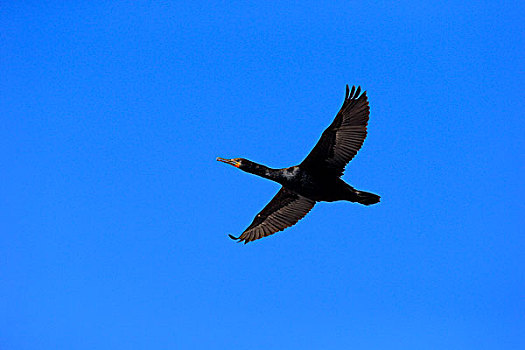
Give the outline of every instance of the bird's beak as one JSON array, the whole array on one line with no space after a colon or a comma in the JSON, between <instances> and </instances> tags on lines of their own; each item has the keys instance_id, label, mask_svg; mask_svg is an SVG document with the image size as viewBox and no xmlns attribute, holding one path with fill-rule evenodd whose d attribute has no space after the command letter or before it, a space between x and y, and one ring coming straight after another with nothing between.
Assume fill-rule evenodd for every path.
<instances>
[{"instance_id":1,"label":"bird's beak","mask_svg":"<svg viewBox=\"0 0 525 350\"><path fill-rule=\"evenodd\" d=\"M241 163L233 159L226 159L218 157L217 157L216 161L224 162L224 163L232 165L238 168L239 168Z\"/></svg>"}]
</instances>

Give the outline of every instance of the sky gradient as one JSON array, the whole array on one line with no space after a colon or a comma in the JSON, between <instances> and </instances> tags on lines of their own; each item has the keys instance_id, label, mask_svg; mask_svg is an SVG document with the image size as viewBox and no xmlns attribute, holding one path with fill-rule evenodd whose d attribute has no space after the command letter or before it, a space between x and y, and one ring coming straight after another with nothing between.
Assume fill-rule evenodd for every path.
<instances>
[{"instance_id":1,"label":"sky gradient","mask_svg":"<svg viewBox=\"0 0 525 350\"><path fill-rule=\"evenodd\" d=\"M26 1L0 4L0 263L0 349L525 349L525 206L524 37L524 4L517 1L374 2L306 1L275 4L263 1L231 2L46 2ZM342 177L354 187L382 195L381 204L366 207L346 202L322 203L292 228L244 246L229 239L226 234L239 235L279 189L278 185L215 161L215 157L243 157L276 168L299 164L334 118L343 100L346 84L363 86L369 97L371 112L367 140Z\"/></svg>"}]
</instances>

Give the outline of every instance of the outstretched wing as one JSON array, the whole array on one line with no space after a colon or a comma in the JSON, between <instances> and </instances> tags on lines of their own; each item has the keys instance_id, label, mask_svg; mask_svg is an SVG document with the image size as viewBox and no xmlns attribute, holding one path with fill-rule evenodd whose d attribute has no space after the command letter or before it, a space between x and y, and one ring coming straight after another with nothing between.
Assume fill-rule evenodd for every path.
<instances>
[{"instance_id":1,"label":"outstretched wing","mask_svg":"<svg viewBox=\"0 0 525 350\"><path fill-rule=\"evenodd\" d=\"M282 230L295 224L307 214L314 206L316 202L287 189L283 187L273 198L254 219L250 226L238 237L230 236L233 239L247 243L270 235Z\"/></svg>"},{"instance_id":2,"label":"outstretched wing","mask_svg":"<svg viewBox=\"0 0 525 350\"><path fill-rule=\"evenodd\" d=\"M345 100L340 110L332 123L323 133L319 141L309 154L299 166L316 171L321 171L338 176L342 175L347 164L357 153L361 147L367 135L367 125L369 118L369 105L365 90L360 96L361 88L353 86L350 92L347 84Z\"/></svg>"}]
</instances>

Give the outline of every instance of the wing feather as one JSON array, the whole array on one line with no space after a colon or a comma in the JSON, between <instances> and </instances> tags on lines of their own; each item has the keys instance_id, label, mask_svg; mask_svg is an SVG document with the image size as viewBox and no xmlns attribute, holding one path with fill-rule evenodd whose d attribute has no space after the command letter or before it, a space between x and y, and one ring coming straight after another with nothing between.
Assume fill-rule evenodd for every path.
<instances>
[{"instance_id":1,"label":"wing feather","mask_svg":"<svg viewBox=\"0 0 525 350\"><path fill-rule=\"evenodd\" d=\"M316 202L287 189L283 186L278 193L273 198L255 217L253 221L247 229L238 237L230 236L233 239L247 243L275 233L283 230L288 227L295 225L301 219L313 208Z\"/></svg>"},{"instance_id":2,"label":"wing feather","mask_svg":"<svg viewBox=\"0 0 525 350\"><path fill-rule=\"evenodd\" d=\"M360 149L367 135L367 125L369 118L369 106L366 91L361 94L361 88L353 86L350 92L348 85L346 87L345 100L340 110L331 124L323 133L320 139L310 153L301 164L300 166L316 171L320 171L332 174L336 176L341 176L344 172L345 166L350 162Z\"/></svg>"}]
</instances>

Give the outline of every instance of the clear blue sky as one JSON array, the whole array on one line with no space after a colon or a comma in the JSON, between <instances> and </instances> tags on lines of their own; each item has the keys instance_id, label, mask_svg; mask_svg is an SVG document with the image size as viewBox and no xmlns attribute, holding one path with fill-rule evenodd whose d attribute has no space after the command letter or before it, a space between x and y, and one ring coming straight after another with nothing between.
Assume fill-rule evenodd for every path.
<instances>
[{"instance_id":1,"label":"clear blue sky","mask_svg":"<svg viewBox=\"0 0 525 350\"><path fill-rule=\"evenodd\" d=\"M181 1L172 3L118 2L4 2L0 7L0 349L525 349L525 220L524 23L524 2L468 1L422 2L309 1L274 3L266 1L234 2ZM226 234L240 234L280 186L215 161L216 157L243 157L274 167L292 166L304 158L341 106L346 83L367 89L371 107L369 136L343 178L355 187L380 194L383 202L370 208L350 203L321 203L293 228L245 246L232 242Z\"/></svg>"}]
</instances>

